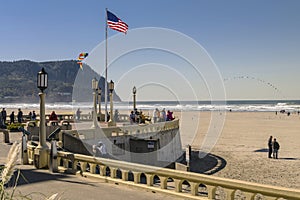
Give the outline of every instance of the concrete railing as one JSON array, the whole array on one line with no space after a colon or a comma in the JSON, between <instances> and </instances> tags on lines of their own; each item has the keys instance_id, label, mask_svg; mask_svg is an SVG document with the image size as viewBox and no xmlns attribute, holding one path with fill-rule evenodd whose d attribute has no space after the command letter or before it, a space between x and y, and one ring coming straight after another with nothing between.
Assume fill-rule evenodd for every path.
<instances>
[{"instance_id":1,"label":"concrete railing","mask_svg":"<svg viewBox=\"0 0 300 200\"><path fill-rule=\"evenodd\" d=\"M276 200L291 199L295 200L300 198L300 190L269 186L241 181L222 178L194 173L175 170L119 161L82 155L63 152L58 152L58 164L61 169L67 170L75 173L79 173L84 176L102 179L104 179L109 182L128 185L146 189L151 191L167 193L168 194L189 199L227 199L260 200L265 199Z\"/></svg>"},{"instance_id":2,"label":"concrete railing","mask_svg":"<svg viewBox=\"0 0 300 200\"><path fill-rule=\"evenodd\" d=\"M147 133L152 132L165 131L179 128L179 121L177 118L176 120L163 122L156 123L150 124L141 124L129 126L124 126L119 128L123 131L121 132L123 132L130 135L141 133Z\"/></svg>"},{"instance_id":3,"label":"concrete railing","mask_svg":"<svg viewBox=\"0 0 300 200\"><path fill-rule=\"evenodd\" d=\"M178 129L179 127L179 121L177 118L176 120L157 123L151 124L137 124L125 126L104 127L101 127L101 133L102 133L107 137L116 136L129 135L133 135L147 133L153 133L163 131ZM65 132L78 137L82 139L93 139L95 136L95 130L97 133L97 129L88 129L84 130L80 130L79 132L76 130L68 130L63 132Z\"/></svg>"}]
</instances>

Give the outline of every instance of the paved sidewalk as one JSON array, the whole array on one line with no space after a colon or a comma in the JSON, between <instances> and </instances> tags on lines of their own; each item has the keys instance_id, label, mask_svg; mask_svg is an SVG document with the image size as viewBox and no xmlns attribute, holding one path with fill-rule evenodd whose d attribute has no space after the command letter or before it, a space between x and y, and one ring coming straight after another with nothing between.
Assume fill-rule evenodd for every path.
<instances>
[{"instance_id":1,"label":"paved sidewalk","mask_svg":"<svg viewBox=\"0 0 300 200\"><path fill-rule=\"evenodd\" d=\"M21 171L14 197L22 196L26 196L32 199L46 199L57 192L59 199L71 199L75 200L90 199L99 199L103 200L120 199L124 200L135 199L154 200L165 199L163 200L180 199L169 196L163 194L146 191L121 185L117 185L100 180L86 178L69 174L51 173L47 170L36 169L30 165L17 165ZM0 142L0 164L5 164L7 155L11 145L3 143L3 135ZM22 133L10 133L10 142L20 141Z\"/></svg>"}]
</instances>

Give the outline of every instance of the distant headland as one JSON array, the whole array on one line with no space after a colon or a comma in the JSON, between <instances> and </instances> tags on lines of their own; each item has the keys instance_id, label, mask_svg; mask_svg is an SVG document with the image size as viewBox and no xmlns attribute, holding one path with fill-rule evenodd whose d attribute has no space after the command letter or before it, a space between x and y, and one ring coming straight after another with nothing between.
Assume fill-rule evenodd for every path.
<instances>
[{"instance_id":1,"label":"distant headland","mask_svg":"<svg viewBox=\"0 0 300 200\"><path fill-rule=\"evenodd\" d=\"M56 102L72 102L72 95L74 84L78 71L81 70L75 60L54 61L40 62L36 62L28 60L20 60L18 61L0 61L0 103L12 103L16 102L29 103L34 103L39 102L38 94L39 90L37 89L36 82L37 73L44 67L48 74L49 80L49 86L46 91L47 95L47 102L51 103ZM91 82L92 78L96 77L100 78L99 86L104 89L105 79L98 74L87 65L84 66L84 79L86 79L85 84L80 86L82 93L81 98L75 100L80 101L86 101L86 97L92 97L92 91L91 84L86 84ZM121 101L120 97L116 94L114 94L114 101ZM104 101L104 95L102 95L102 101Z\"/></svg>"}]
</instances>

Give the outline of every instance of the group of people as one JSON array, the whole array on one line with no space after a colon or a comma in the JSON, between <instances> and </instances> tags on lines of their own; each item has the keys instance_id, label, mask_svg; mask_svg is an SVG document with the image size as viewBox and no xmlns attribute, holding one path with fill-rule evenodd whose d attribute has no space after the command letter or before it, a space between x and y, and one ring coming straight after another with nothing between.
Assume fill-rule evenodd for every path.
<instances>
[{"instance_id":1,"label":"group of people","mask_svg":"<svg viewBox=\"0 0 300 200\"><path fill-rule=\"evenodd\" d=\"M130 122L131 124L138 123L145 123L146 121L150 121L150 119L145 116L142 111L142 110L139 111L135 108L132 112L131 110L130 117Z\"/></svg>"},{"instance_id":2,"label":"group of people","mask_svg":"<svg viewBox=\"0 0 300 200\"><path fill-rule=\"evenodd\" d=\"M160 112L158 108L156 108L153 112L153 123L167 121L171 121L175 119L173 116L173 112L172 112L169 110L166 112L164 107Z\"/></svg>"},{"instance_id":3,"label":"group of people","mask_svg":"<svg viewBox=\"0 0 300 200\"><path fill-rule=\"evenodd\" d=\"M7 113L5 108L3 108L1 112L0 118L1 124L1 126L5 126L7 117ZM17 121L18 123L22 123L23 121L23 113L21 109L19 107L17 117ZM13 110L9 116L10 120L10 122L8 123L13 124L15 123L15 113Z\"/></svg>"},{"instance_id":4,"label":"group of people","mask_svg":"<svg viewBox=\"0 0 300 200\"><path fill-rule=\"evenodd\" d=\"M272 136L271 135L268 141L268 146L269 150L268 154L268 158L272 158L272 154L273 154L273 158L276 159L278 159L278 153L280 146L275 137L274 140Z\"/></svg>"},{"instance_id":5,"label":"group of people","mask_svg":"<svg viewBox=\"0 0 300 200\"><path fill-rule=\"evenodd\" d=\"M153 111L153 116L152 114L153 119L153 123L169 121L171 121L175 119L173 115L173 112L169 110L166 112L164 107L161 111L157 108ZM141 110L139 111L136 109L134 109L130 114L130 122L131 124L136 123L145 123L146 121L150 121L151 123L151 119L149 116L145 116Z\"/></svg>"},{"instance_id":6,"label":"group of people","mask_svg":"<svg viewBox=\"0 0 300 200\"><path fill-rule=\"evenodd\" d=\"M28 115L30 120L33 121L35 121L37 116L35 112L35 111L30 112L32 111L30 111Z\"/></svg>"}]
</instances>

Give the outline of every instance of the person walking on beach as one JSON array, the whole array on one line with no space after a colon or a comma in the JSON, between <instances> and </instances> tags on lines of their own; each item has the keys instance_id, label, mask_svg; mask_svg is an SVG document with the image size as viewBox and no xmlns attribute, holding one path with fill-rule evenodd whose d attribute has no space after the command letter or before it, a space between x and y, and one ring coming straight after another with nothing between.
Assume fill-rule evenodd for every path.
<instances>
[{"instance_id":1,"label":"person walking on beach","mask_svg":"<svg viewBox=\"0 0 300 200\"><path fill-rule=\"evenodd\" d=\"M278 151L280 147L279 143L276 141L276 138L274 138L273 145L273 157L274 159L278 159Z\"/></svg>"},{"instance_id":2,"label":"person walking on beach","mask_svg":"<svg viewBox=\"0 0 300 200\"><path fill-rule=\"evenodd\" d=\"M1 112L2 119L4 124L6 123L7 112L6 111L4 107Z\"/></svg>"},{"instance_id":3,"label":"person walking on beach","mask_svg":"<svg viewBox=\"0 0 300 200\"><path fill-rule=\"evenodd\" d=\"M12 113L10 115L10 124L14 124L15 114L14 116L14 111L12 111Z\"/></svg>"},{"instance_id":4,"label":"person walking on beach","mask_svg":"<svg viewBox=\"0 0 300 200\"><path fill-rule=\"evenodd\" d=\"M17 117L18 120L18 123L22 123L23 113L19 107Z\"/></svg>"},{"instance_id":5,"label":"person walking on beach","mask_svg":"<svg viewBox=\"0 0 300 200\"><path fill-rule=\"evenodd\" d=\"M268 141L268 146L269 150L268 154L268 158L272 158L273 146L272 136L271 135Z\"/></svg>"},{"instance_id":6,"label":"person walking on beach","mask_svg":"<svg viewBox=\"0 0 300 200\"><path fill-rule=\"evenodd\" d=\"M80 119L81 112L79 107L76 112L76 116L77 120L81 120Z\"/></svg>"}]
</instances>

